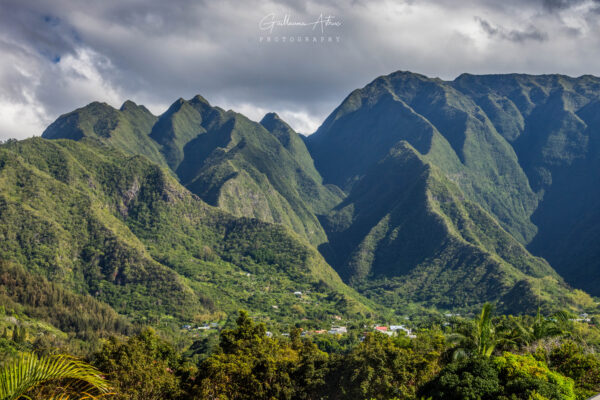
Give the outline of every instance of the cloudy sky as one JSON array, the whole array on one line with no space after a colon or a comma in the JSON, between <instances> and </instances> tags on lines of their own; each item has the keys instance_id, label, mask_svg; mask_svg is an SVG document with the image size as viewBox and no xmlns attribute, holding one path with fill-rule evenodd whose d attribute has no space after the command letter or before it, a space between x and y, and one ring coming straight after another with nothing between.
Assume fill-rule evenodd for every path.
<instances>
[{"instance_id":1,"label":"cloudy sky","mask_svg":"<svg viewBox=\"0 0 600 400\"><path fill-rule=\"evenodd\" d=\"M179 97L190 98L199 93L215 105L236 110L258 121L267 111L276 111L300 132L311 133L351 90L363 86L378 76L398 70L408 70L452 80L461 73L560 73L576 76L587 74L600 75L600 0L486 0L326 1L131 0L100 1L72 0L0 0L0 139L22 138L38 134L59 115L96 100L119 107L126 98L145 105L157 115Z\"/></svg>"}]
</instances>

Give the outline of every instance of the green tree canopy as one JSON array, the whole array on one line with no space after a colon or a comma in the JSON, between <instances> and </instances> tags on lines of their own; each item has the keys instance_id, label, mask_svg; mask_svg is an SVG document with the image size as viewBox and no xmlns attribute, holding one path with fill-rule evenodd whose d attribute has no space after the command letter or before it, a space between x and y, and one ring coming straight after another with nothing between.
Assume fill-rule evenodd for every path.
<instances>
[{"instance_id":1,"label":"green tree canopy","mask_svg":"<svg viewBox=\"0 0 600 400\"><path fill-rule=\"evenodd\" d=\"M152 329L147 329L125 342L112 337L94 357L94 363L101 370L105 372L115 387L116 399L139 400L165 400L177 398L182 392L180 376L183 372L180 357L172 345L158 337Z\"/></svg>"}]
</instances>

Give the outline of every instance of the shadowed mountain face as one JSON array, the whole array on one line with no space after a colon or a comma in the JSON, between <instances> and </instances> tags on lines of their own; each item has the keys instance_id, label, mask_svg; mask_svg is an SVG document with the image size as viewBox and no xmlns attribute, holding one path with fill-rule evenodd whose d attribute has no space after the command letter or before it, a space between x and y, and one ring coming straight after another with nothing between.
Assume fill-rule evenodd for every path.
<instances>
[{"instance_id":1,"label":"shadowed mountain face","mask_svg":"<svg viewBox=\"0 0 600 400\"><path fill-rule=\"evenodd\" d=\"M353 92L327 119L321 128L307 140L316 164L326 180L348 189L363 176L368 168L381 160L394 145L403 140L411 144L420 154L427 155L428 160L443 169L451 180L455 180L467 196L494 214L505 228L522 242L528 242L536 234L536 228L529 219L537 204L537 197L529 186L526 175L520 167L515 151L497 131L478 105L445 82L409 73L398 73L379 78L363 89Z\"/></svg>"},{"instance_id":2,"label":"shadowed mountain face","mask_svg":"<svg viewBox=\"0 0 600 400\"><path fill-rule=\"evenodd\" d=\"M497 129L513 147L533 189L541 200L531 217L532 222L538 227L538 233L531 241L528 246L532 252L546 258L568 282L596 295L600 294L600 217L598 213L600 197L600 144L599 140L600 130L600 79L586 75L576 79L556 75L542 76L479 76L463 75L456 80L455 85L460 88L472 88L465 91L489 114Z\"/></svg>"},{"instance_id":3,"label":"shadowed mountain face","mask_svg":"<svg viewBox=\"0 0 600 400\"><path fill-rule=\"evenodd\" d=\"M406 72L398 72L378 79L365 87L350 94L307 142L316 164L325 181L339 185L352 193L378 181L368 172L385 157L390 148L403 141L410 144L428 165L437 167L460 191L462 198L481 207L518 241L534 253L547 259L569 283L598 294L600 247L597 241L599 186L600 171L597 164L600 153L598 146L598 100L600 96L600 79L587 76L575 78L560 76L495 75L485 76L462 75L451 83ZM347 268L350 250L345 250L335 259Z\"/></svg>"},{"instance_id":4,"label":"shadowed mountain face","mask_svg":"<svg viewBox=\"0 0 600 400\"><path fill-rule=\"evenodd\" d=\"M505 231L493 217L480 206L468 200L456 184L447 178L439 168L431 164L406 142L402 141L390 151L388 155L355 184L349 196L324 219L324 227L330 234L332 252L337 258L330 259L331 264L337 266L341 275L370 296L383 298L388 305L398 307L407 299L448 308L458 308L476 304L481 296L497 302L507 311L523 310L523 305L514 306L509 294L514 286L525 286L524 294L532 299L540 295L547 300L557 295L568 303L568 296L563 298L565 287L561 279L545 260L533 256L513 237ZM532 301L527 310L532 311L538 302ZM542 292L534 293L532 288L543 288ZM378 178L383 178L378 185L371 182Z\"/></svg>"},{"instance_id":5,"label":"shadowed mountain face","mask_svg":"<svg viewBox=\"0 0 600 400\"><path fill-rule=\"evenodd\" d=\"M600 79L589 77L507 75L485 76L461 75L452 83L406 72L395 72L351 93L314 134L303 139L275 114L269 113L257 124L240 114L211 106L204 98L178 99L162 116L154 117L143 107L127 101L120 110L96 102L59 118L44 132L44 138L96 139L168 167L181 184L205 201L238 217L250 217L287 226L315 246L346 281L377 302L400 310L413 302L447 308L473 307L487 300L497 301L505 311L531 311L540 303L577 305L590 300L587 295L571 290L564 281L598 295L600 253L599 177Z\"/></svg>"}]
</instances>

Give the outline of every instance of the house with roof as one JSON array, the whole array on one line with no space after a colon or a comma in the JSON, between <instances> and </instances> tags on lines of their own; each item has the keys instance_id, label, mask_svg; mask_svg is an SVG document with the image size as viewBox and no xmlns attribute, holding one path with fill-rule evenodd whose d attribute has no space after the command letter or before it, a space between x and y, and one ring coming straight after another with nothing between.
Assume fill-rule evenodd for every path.
<instances>
[{"instance_id":1,"label":"house with roof","mask_svg":"<svg viewBox=\"0 0 600 400\"><path fill-rule=\"evenodd\" d=\"M374 329L375 330L381 333L391 336L395 333L390 330L389 330L387 326L375 326Z\"/></svg>"}]
</instances>

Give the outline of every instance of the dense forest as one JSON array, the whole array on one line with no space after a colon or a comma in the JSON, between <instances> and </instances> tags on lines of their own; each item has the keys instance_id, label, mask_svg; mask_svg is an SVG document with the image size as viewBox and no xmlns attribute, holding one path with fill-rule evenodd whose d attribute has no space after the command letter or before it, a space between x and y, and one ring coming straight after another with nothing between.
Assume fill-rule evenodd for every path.
<instances>
[{"instance_id":1,"label":"dense forest","mask_svg":"<svg viewBox=\"0 0 600 400\"><path fill-rule=\"evenodd\" d=\"M494 315L492 304L486 304L474 320L451 315L441 323L431 321L413 329L408 336L402 329L391 335L374 330L368 320L355 324L344 334L315 334L295 327L288 333L273 335L264 323L257 323L243 311L226 328L197 337L190 346L182 348L151 328L142 328L130 336L114 335L102 340L99 348L81 355L88 364L88 391L91 395L117 399L374 399L483 399L583 400L600 391L600 331L595 320L573 318L566 313L520 317ZM38 373L53 362L62 361L56 354L71 349L54 347L16 326L11 330L5 329L0 340L3 357L0 377L6 377L33 359ZM67 374L36 383L35 379L25 382L26 394L33 396L76 395L79 386L68 383L82 378ZM6 399L12 398L8 392L2 392Z\"/></svg>"}]
</instances>

